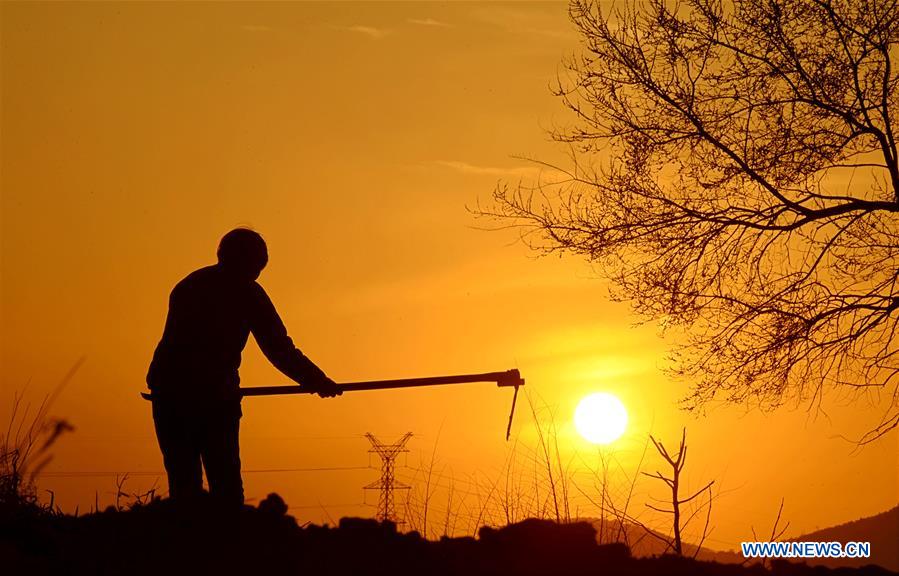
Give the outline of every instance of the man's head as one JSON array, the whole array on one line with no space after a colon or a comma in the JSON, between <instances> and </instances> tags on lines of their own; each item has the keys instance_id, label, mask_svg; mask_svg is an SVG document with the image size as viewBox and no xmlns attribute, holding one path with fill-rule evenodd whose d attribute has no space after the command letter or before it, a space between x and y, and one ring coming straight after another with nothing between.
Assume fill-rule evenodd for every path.
<instances>
[{"instance_id":1,"label":"man's head","mask_svg":"<svg viewBox=\"0 0 899 576\"><path fill-rule=\"evenodd\" d=\"M255 281L268 262L267 248L264 240L260 234L248 228L237 228L227 233L220 241L217 253L219 265L230 273L247 280Z\"/></svg>"}]
</instances>

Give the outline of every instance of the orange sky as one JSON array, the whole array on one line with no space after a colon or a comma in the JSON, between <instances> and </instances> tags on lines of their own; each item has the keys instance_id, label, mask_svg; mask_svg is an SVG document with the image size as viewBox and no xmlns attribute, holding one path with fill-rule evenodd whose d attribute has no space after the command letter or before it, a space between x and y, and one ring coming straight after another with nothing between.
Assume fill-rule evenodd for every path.
<instances>
[{"instance_id":1,"label":"orange sky","mask_svg":"<svg viewBox=\"0 0 899 576\"><path fill-rule=\"evenodd\" d=\"M2 354L0 422L7 421L13 393L28 385L29 399L40 399L81 356L86 361L53 409L78 427L56 449L56 458L41 483L67 510L112 502L115 476L66 477L66 472L161 472L148 405L138 397L153 349L161 333L169 289L189 271L212 262L218 237L235 225L251 225L267 238L272 262L260 278L300 348L339 381L520 369L533 399L554 412L561 450L577 481L571 496L573 511L596 516L587 497L596 491L586 466L596 466L596 452L572 432L571 413L584 394L605 389L618 395L630 411L629 433L609 450L631 475L650 431L674 443L681 426L688 426L690 453L686 482L697 487L714 478L721 492L714 508L712 547L731 547L755 530L768 532L782 496L791 535L879 512L896 504L899 493L897 435L856 453L839 435L856 437L878 413L876 404L832 397L818 417L794 406L766 415L731 406L696 420L675 408L686 387L663 376L665 345L652 326L633 329L627 306L608 302L607 287L578 259L534 259L510 231L487 233L465 208L488 199L497 181L536 177L537 170L517 155L563 162L564 151L547 140L546 128L569 119L548 89L563 56L578 47L563 4L346 4L2 3L2 23ZM245 470L368 466L366 431L389 440L409 430L416 434L398 475L420 491L418 468L435 453L440 480L432 514L444 514L451 480L457 493L490 490L514 445L503 440L511 393L487 384L407 391L359 393L328 401L305 397L247 399L244 403L242 455ZM377 469L245 473L248 497L281 492L299 519L320 522L346 515L372 515L376 496L360 488L378 477ZM247 386L287 383L250 342L241 375ZM535 441L534 421L522 396L514 430L522 455ZM647 478L638 482L636 512L649 524L665 526L642 502L665 491ZM472 495L456 510L463 528L478 507ZM148 488L153 474L128 480L133 491ZM650 452L646 469L661 465Z\"/></svg>"}]
</instances>

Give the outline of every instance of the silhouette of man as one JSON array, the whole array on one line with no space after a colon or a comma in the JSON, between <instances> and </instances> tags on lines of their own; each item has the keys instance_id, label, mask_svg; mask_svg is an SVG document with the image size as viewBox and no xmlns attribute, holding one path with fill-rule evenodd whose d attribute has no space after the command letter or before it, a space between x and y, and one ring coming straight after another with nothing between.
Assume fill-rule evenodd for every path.
<instances>
[{"instance_id":1,"label":"silhouette of man","mask_svg":"<svg viewBox=\"0 0 899 576\"><path fill-rule=\"evenodd\" d=\"M251 331L264 354L275 367L305 388L325 398L341 394L339 387L295 347L269 297L256 280L268 261L267 247L262 237L251 229L239 228L227 233L219 242L217 264L199 269L180 281L171 292L165 328L149 368L147 382L152 393L154 425L168 476L170 498L176 501L194 501L202 492L202 468L205 468L210 495L218 504L238 508L244 501L239 454L239 421L241 417L238 370L243 349Z\"/></svg>"}]
</instances>

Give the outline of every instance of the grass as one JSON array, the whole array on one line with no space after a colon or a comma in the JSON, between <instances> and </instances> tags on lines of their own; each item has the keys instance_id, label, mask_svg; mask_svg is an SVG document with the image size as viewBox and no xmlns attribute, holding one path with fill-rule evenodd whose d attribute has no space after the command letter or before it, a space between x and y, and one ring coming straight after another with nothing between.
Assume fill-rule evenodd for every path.
<instances>
[{"instance_id":1,"label":"grass","mask_svg":"<svg viewBox=\"0 0 899 576\"><path fill-rule=\"evenodd\" d=\"M51 491L49 503L42 503L37 492L36 480L41 471L52 461L52 448L63 435L75 429L67 420L50 416L50 408L83 363L82 358L69 371L51 393L45 396L35 409L25 399L25 392L14 392L11 414L5 431L0 437L0 515L28 513L58 513Z\"/></svg>"}]
</instances>

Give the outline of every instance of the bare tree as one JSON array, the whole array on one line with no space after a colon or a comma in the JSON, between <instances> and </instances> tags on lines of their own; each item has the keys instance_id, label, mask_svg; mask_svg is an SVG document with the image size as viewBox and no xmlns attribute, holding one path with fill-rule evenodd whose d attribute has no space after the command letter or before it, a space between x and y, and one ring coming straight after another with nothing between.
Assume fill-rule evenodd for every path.
<instances>
[{"instance_id":1,"label":"bare tree","mask_svg":"<svg viewBox=\"0 0 899 576\"><path fill-rule=\"evenodd\" d=\"M671 489L670 509L660 508L647 503L646 506L656 511L672 515L672 525L673 539L668 544L676 555L683 555L682 533L691 519L695 516L699 509L694 510L687 520L682 519L682 506L692 501L704 492L708 491L709 497L705 526L694 557L697 555L707 535L712 502L711 488L715 481L711 481L702 488L685 498L680 497L681 481L680 475L686 464L687 447L685 441L686 430L684 428L677 454L673 456L669 453L661 442L650 436L651 441L665 461L671 466L672 472L670 477L664 476L660 471L653 474L642 472L646 476L663 481Z\"/></svg>"},{"instance_id":2,"label":"bare tree","mask_svg":"<svg viewBox=\"0 0 899 576\"><path fill-rule=\"evenodd\" d=\"M782 497L776 518L773 524L771 532L768 538L769 542L779 541L790 525L788 521L779 531L778 529L780 525L784 504L784 498ZM750 526L754 541L758 541L759 539L754 527ZM761 564L763 567L767 565L768 558L763 558ZM749 559L747 558L744 563Z\"/></svg>"},{"instance_id":3,"label":"bare tree","mask_svg":"<svg viewBox=\"0 0 899 576\"><path fill-rule=\"evenodd\" d=\"M874 393L887 409L871 416L871 429L860 441L870 441L899 426L897 323L899 319L899 169L894 123L899 107L899 76L895 63L899 42L898 0L655 0L618 2L608 11L592 0L574 0L568 9L581 37L582 53L570 58L555 90L577 119L553 135L571 146L573 163L557 181L497 187L493 206L478 211L524 227L526 240L538 250L570 252L587 257L614 284L613 297L630 301L638 314L687 333L673 353L673 371L694 385L685 407L694 410L720 400L775 408L792 399L820 408L822 393L835 388Z\"/></svg>"}]
</instances>

